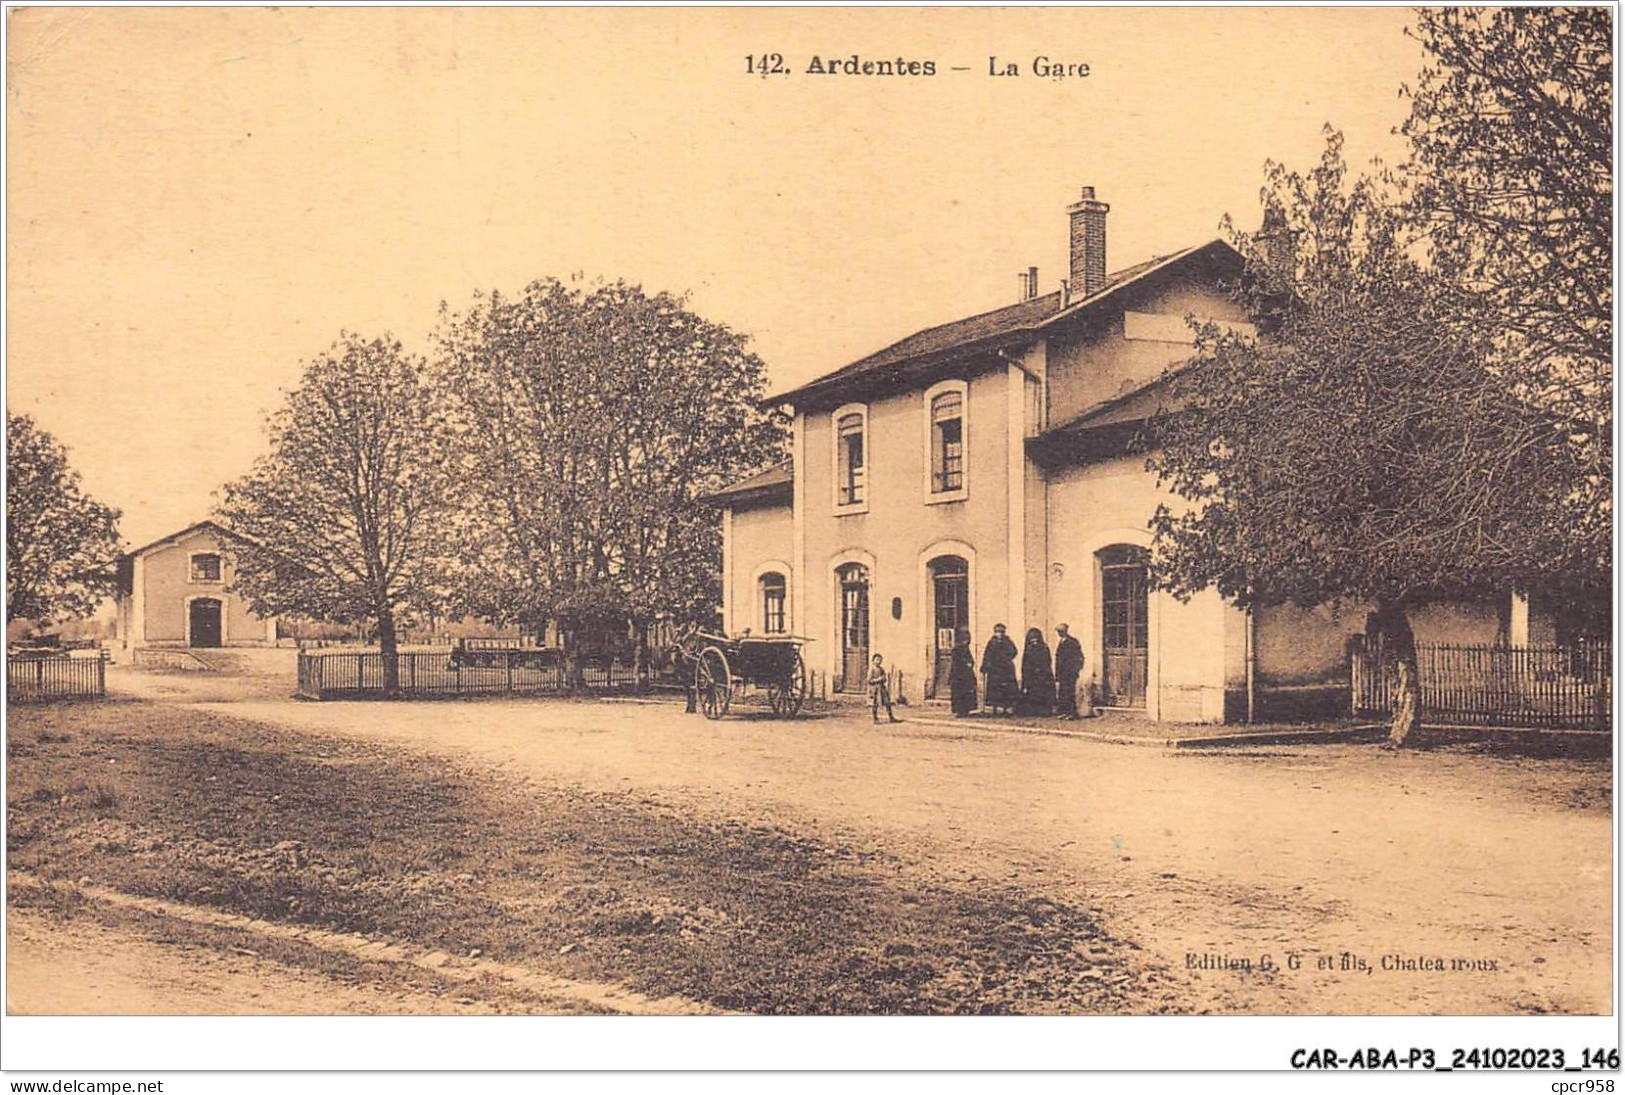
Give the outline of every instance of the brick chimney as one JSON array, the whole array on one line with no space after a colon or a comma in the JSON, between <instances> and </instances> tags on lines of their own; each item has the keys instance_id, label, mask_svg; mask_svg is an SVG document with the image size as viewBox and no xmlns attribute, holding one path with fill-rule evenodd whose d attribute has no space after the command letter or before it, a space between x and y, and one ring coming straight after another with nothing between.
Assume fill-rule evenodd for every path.
<instances>
[{"instance_id":1,"label":"brick chimney","mask_svg":"<svg viewBox=\"0 0 1625 1095\"><path fill-rule=\"evenodd\" d=\"M1255 238L1259 260L1263 263L1272 289L1278 291L1290 288L1295 278L1296 269L1296 235L1289 227L1284 213L1278 204L1272 201L1266 207L1260 229Z\"/></svg>"},{"instance_id":2,"label":"brick chimney","mask_svg":"<svg viewBox=\"0 0 1625 1095\"><path fill-rule=\"evenodd\" d=\"M1106 218L1110 205L1096 200L1094 186L1084 186L1080 201L1069 207L1070 229L1070 263L1069 296L1074 299L1086 297L1102 289L1106 281Z\"/></svg>"},{"instance_id":3,"label":"brick chimney","mask_svg":"<svg viewBox=\"0 0 1625 1095\"><path fill-rule=\"evenodd\" d=\"M1018 274L1019 290L1019 301L1024 302L1034 299L1038 294L1038 267L1030 267L1024 272Z\"/></svg>"}]
</instances>

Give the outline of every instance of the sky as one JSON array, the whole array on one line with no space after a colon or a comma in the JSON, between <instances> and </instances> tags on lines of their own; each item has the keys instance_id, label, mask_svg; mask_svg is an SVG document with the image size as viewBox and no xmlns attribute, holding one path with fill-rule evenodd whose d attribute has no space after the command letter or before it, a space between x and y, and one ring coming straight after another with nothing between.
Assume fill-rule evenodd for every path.
<instances>
[{"instance_id":1,"label":"sky","mask_svg":"<svg viewBox=\"0 0 1625 1095\"><path fill-rule=\"evenodd\" d=\"M619 279L688 295L695 312L750 335L776 389L786 389L925 327L1015 301L1018 272L1036 264L1046 293L1066 275L1066 208L1088 184L1109 204L1108 261L1112 270L1215 237L1224 214L1253 227L1266 158L1307 169L1319 155L1325 123L1344 130L1350 163L1403 155L1392 130L1407 113L1398 89L1423 66L1401 7L1280 9L29 9L8 11L7 396L11 412L30 414L65 443L92 496L122 509L126 541L140 545L207 516L216 490L265 452L264 417L341 330L392 334L428 354L442 301L456 311L478 290L513 291L542 276ZM810 60L851 58L933 61L934 77L816 75ZM1045 80L1032 70L1037 57L1089 66L1088 76ZM746 57L780 53L790 75L750 75ZM1019 77L989 77L990 58L1018 66Z\"/></svg>"}]
</instances>

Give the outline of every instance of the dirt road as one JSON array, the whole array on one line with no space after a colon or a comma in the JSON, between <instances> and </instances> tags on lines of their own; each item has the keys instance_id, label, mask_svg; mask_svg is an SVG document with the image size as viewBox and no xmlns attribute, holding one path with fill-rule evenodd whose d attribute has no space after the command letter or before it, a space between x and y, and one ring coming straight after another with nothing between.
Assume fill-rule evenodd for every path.
<instances>
[{"instance_id":1,"label":"dirt road","mask_svg":"<svg viewBox=\"0 0 1625 1095\"><path fill-rule=\"evenodd\" d=\"M750 718L710 723L661 705L512 703L394 706L384 718L375 704L232 704L232 713L289 726L389 742L534 778L600 789L638 788L682 808L715 817L752 818L883 848L931 875L961 880L1039 881L1050 896L1104 909L1114 928L1194 979L1204 1007L1282 1013L1606 1013L1610 997L1611 836L1606 764L1488 757L1462 751L1398 754L1368 746L1317 746L1188 755L1071 740L914 726L876 728L859 718L788 723ZM1432 961L1469 963L1467 969L1422 969ZM1266 954L1279 969L1259 971ZM1284 968L1295 952L1303 967Z\"/></svg>"},{"instance_id":2,"label":"dirt road","mask_svg":"<svg viewBox=\"0 0 1625 1095\"><path fill-rule=\"evenodd\" d=\"M490 1010L472 997L433 992L423 985L396 985L382 993L373 981L347 980L261 956L250 944L262 945L250 936L229 943L200 939L170 925L168 934L157 936L118 920L85 917L61 918L25 908L11 910L8 922L8 1009L14 1014L37 1015L135 1014L139 1015L476 1014Z\"/></svg>"},{"instance_id":3,"label":"dirt road","mask_svg":"<svg viewBox=\"0 0 1625 1095\"><path fill-rule=\"evenodd\" d=\"M1140 949L1132 960L1177 982L1161 996L1180 1010L1280 1014L1606 1012L1611 994L1609 763L1518 759L1456 749L1397 754L1369 746L1299 746L1194 755L919 723L877 728L858 718L701 720L666 704L537 702L290 704L250 690L244 702L223 702L215 683L205 693L170 695L166 707L263 724L312 743L345 741L387 750L411 773L463 771L529 789L539 803L564 790L617 802L625 799L694 825L763 827L885 861L890 895L904 907L926 892L959 894L947 908L980 891L1018 892L1097 919L1108 937Z\"/></svg>"}]
</instances>

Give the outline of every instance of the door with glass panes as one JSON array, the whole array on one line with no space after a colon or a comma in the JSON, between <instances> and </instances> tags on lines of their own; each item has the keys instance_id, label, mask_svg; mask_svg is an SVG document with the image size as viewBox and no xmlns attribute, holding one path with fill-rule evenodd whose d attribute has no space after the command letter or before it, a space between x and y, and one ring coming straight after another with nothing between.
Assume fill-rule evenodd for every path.
<instances>
[{"instance_id":1,"label":"door with glass panes","mask_svg":"<svg viewBox=\"0 0 1625 1095\"><path fill-rule=\"evenodd\" d=\"M850 564L837 571L839 592L841 651L841 676L836 689L842 692L862 692L866 688L869 653L869 581L867 569L859 564Z\"/></svg>"},{"instance_id":2,"label":"door with glass panes","mask_svg":"<svg viewBox=\"0 0 1625 1095\"><path fill-rule=\"evenodd\" d=\"M1143 708L1146 703L1148 659L1148 580L1146 551L1138 547L1118 545L1099 552L1102 599L1102 701L1107 707Z\"/></svg>"},{"instance_id":3,"label":"door with glass panes","mask_svg":"<svg viewBox=\"0 0 1625 1095\"><path fill-rule=\"evenodd\" d=\"M930 683L930 698L947 692L955 634L959 629L969 626L969 607L968 567L965 560L956 556L945 556L932 561L930 567L932 580L934 631L933 679Z\"/></svg>"}]
</instances>

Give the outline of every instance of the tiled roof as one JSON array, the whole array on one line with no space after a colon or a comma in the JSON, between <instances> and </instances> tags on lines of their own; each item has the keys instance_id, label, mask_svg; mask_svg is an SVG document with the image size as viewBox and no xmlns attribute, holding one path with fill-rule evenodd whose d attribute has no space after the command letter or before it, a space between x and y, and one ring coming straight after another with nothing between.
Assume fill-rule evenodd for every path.
<instances>
[{"instance_id":1,"label":"tiled roof","mask_svg":"<svg viewBox=\"0 0 1625 1095\"><path fill-rule=\"evenodd\" d=\"M793 487L792 462L786 461L727 486L708 495L702 496L702 500L724 505L742 501L767 500L781 494L788 496Z\"/></svg>"},{"instance_id":2,"label":"tiled roof","mask_svg":"<svg viewBox=\"0 0 1625 1095\"><path fill-rule=\"evenodd\" d=\"M1014 332L1029 331L1059 312L1061 295L1058 291L1026 301L916 332L897 342L804 386L803 390L883 368L889 365L991 339Z\"/></svg>"},{"instance_id":3,"label":"tiled roof","mask_svg":"<svg viewBox=\"0 0 1625 1095\"><path fill-rule=\"evenodd\" d=\"M1012 342L1022 341L1041 329L1092 310L1119 291L1147 275L1215 247L1229 252L1228 244L1215 240L1171 254L1157 257L1111 274L1102 290L1062 307L1061 293L1057 292L938 326L926 328L857 361L799 387L763 400L768 405L792 402L838 390L865 379L957 357L960 353L990 350Z\"/></svg>"},{"instance_id":4,"label":"tiled roof","mask_svg":"<svg viewBox=\"0 0 1625 1095\"><path fill-rule=\"evenodd\" d=\"M124 553L124 558L131 558L182 539L196 532L207 531L219 536L229 537L240 541L249 542L248 538L225 527L212 520L204 520Z\"/></svg>"},{"instance_id":5,"label":"tiled roof","mask_svg":"<svg viewBox=\"0 0 1625 1095\"><path fill-rule=\"evenodd\" d=\"M1027 442L1028 451L1039 464L1050 467L1143 450L1146 440L1144 425L1162 410L1178 409L1170 403L1169 385L1182 369L1173 369L1112 399L1100 402L1067 420L1051 427Z\"/></svg>"},{"instance_id":6,"label":"tiled roof","mask_svg":"<svg viewBox=\"0 0 1625 1095\"><path fill-rule=\"evenodd\" d=\"M1179 370L1171 370L1114 398L1100 402L1067 420L1048 429L1042 436L1077 432L1113 425L1147 420L1164 407L1167 395L1166 388Z\"/></svg>"}]
</instances>

